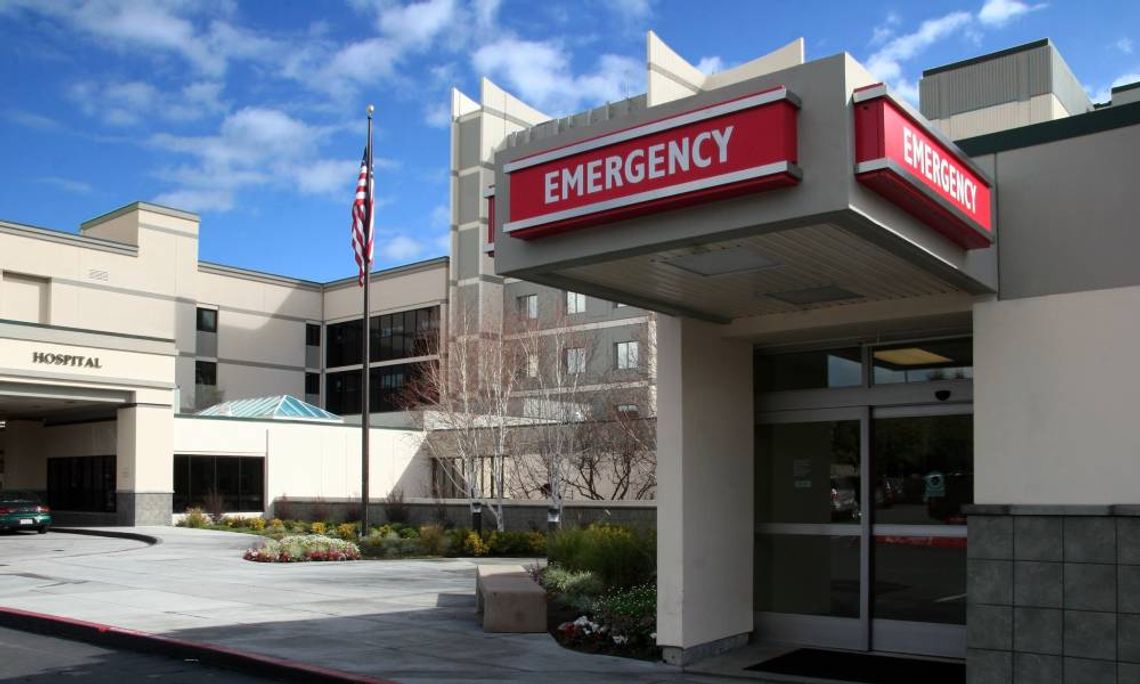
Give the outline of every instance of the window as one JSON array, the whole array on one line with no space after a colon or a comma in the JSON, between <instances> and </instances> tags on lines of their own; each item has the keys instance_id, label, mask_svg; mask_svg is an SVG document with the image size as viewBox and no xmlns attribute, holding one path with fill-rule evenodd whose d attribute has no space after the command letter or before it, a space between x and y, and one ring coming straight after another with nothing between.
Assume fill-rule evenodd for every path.
<instances>
[{"instance_id":1,"label":"window","mask_svg":"<svg viewBox=\"0 0 1140 684\"><path fill-rule=\"evenodd\" d=\"M306 324L306 345L308 346L319 347L321 343L321 329L319 324Z\"/></svg>"},{"instance_id":2,"label":"window","mask_svg":"<svg viewBox=\"0 0 1140 684\"><path fill-rule=\"evenodd\" d=\"M538 319L537 294L531 294L522 296L516 298L517 312L520 318L527 319Z\"/></svg>"},{"instance_id":3,"label":"window","mask_svg":"<svg viewBox=\"0 0 1140 684\"><path fill-rule=\"evenodd\" d=\"M370 369L370 405L372 413L404 410L414 398L409 396L410 388L435 361L392 365ZM326 374L326 382L325 409L339 415L357 415L361 413L361 387L362 375L359 369Z\"/></svg>"},{"instance_id":4,"label":"window","mask_svg":"<svg viewBox=\"0 0 1140 684\"><path fill-rule=\"evenodd\" d=\"M195 361L195 384L202 386L217 386L217 362Z\"/></svg>"},{"instance_id":5,"label":"window","mask_svg":"<svg viewBox=\"0 0 1140 684\"><path fill-rule=\"evenodd\" d=\"M636 341L628 341L626 342L620 342L615 345L616 353L616 368L624 370L639 368L639 343Z\"/></svg>"},{"instance_id":6,"label":"window","mask_svg":"<svg viewBox=\"0 0 1140 684\"><path fill-rule=\"evenodd\" d=\"M215 309L197 308L197 331L202 332L217 333L218 311Z\"/></svg>"},{"instance_id":7,"label":"window","mask_svg":"<svg viewBox=\"0 0 1140 684\"><path fill-rule=\"evenodd\" d=\"M586 298L584 294L568 291L566 293L566 314L573 314L584 313L586 308Z\"/></svg>"},{"instance_id":8,"label":"window","mask_svg":"<svg viewBox=\"0 0 1140 684\"><path fill-rule=\"evenodd\" d=\"M320 373L305 373L305 391L306 395L316 396L320 394Z\"/></svg>"},{"instance_id":9,"label":"window","mask_svg":"<svg viewBox=\"0 0 1140 684\"><path fill-rule=\"evenodd\" d=\"M616 406L616 411L619 417L633 419L639 417L639 407L635 404L620 404Z\"/></svg>"},{"instance_id":10,"label":"window","mask_svg":"<svg viewBox=\"0 0 1140 684\"><path fill-rule=\"evenodd\" d=\"M424 308L371 317L369 321L370 347L370 362L385 361L437 354L439 345L439 307L424 307ZM326 331L326 367L331 368L360 364L364 341L360 338L361 320L352 320L329 325Z\"/></svg>"},{"instance_id":11,"label":"window","mask_svg":"<svg viewBox=\"0 0 1140 684\"><path fill-rule=\"evenodd\" d=\"M755 387L761 392L862 386L863 382L861 355L861 349L857 347L843 349L787 353L771 355L757 355L755 362Z\"/></svg>"},{"instance_id":12,"label":"window","mask_svg":"<svg viewBox=\"0 0 1140 684\"><path fill-rule=\"evenodd\" d=\"M564 351L566 372L571 374L582 373L586 371L586 357L584 348L566 348Z\"/></svg>"},{"instance_id":13,"label":"window","mask_svg":"<svg viewBox=\"0 0 1140 684\"><path fill-rule=\"evenodd\" d=\"M538 376L539 365L538 356L535 354L526 354L526 365L525 369L526 377L533 378Z\"/></svg>"},{"instance_id":14,"label":"window","mask_svg":"<svg viewBox=\"0 0 1140 684\"><path fill-rule=\"evenodd\" d=\"M224 510L229 511L255 512L264 510L264 457L206 456L176 455L174 457L174 486L173 507L175 512L182 512L191 507L204 507L208 496L214 493L221 496Z\"/></svg>"}]
</instances>

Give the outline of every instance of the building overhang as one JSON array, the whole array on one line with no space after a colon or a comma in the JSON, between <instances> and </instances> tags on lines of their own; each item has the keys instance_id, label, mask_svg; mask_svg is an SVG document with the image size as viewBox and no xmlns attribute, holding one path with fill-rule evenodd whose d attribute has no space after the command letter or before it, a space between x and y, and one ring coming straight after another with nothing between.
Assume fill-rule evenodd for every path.
<instances>
[{"instance_id":1,"label":"building overhang","mask_svg":"<svg viewBox=\"0 0 1140 684\"><path fill-rule=\"evenodd\" d=\"M996 188L986 172L848 56L837 55L593 125L514 141L496 154L493 198L495 210L490 232L497 273L656 310L725 323L743 318L871 302L990 293L996 290Z\"/></svg>"}]
</instances>

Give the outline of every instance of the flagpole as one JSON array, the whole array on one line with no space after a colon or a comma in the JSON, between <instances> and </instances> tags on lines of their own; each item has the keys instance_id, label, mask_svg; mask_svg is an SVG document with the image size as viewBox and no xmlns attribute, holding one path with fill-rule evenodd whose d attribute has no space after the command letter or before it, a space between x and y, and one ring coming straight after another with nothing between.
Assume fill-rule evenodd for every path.
<instances>
[{"instance_id":1,"label":"flagpole","mask_svg":"<svg viewBox=\"0 0 1140 684\"><path fill-rule=\"evenodd\" d=\"M362 326L362 425L361 441L362 475L361 538L367 537L369 530L369 471L370 459L369 442L370 420L370 335L369 314L370 272L374 224L373 212L374 208L373 190L372 129L374 107L370 104L367 108L368 123L366 203L367 219L365 223L365 245Z\"/></svg>"}]
</instances>

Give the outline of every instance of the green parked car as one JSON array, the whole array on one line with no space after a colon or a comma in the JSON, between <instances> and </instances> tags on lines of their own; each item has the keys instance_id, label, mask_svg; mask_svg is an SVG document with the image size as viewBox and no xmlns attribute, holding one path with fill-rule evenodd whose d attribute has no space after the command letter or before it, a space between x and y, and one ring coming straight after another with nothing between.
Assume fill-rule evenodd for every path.
<instances>
[{"instance_id":1,"label":"green parked car","mask_svg":"<svg viewBox=\"0 0 1140 684\"><path fill-rule=\"evenodd\" d=\"M9 530L35 530L41 534L46 533L52 524L52 520L49 507L42 504L38 496L34 492L19 490L0 490L0 531Z\"/></svg>"}]
</instances>

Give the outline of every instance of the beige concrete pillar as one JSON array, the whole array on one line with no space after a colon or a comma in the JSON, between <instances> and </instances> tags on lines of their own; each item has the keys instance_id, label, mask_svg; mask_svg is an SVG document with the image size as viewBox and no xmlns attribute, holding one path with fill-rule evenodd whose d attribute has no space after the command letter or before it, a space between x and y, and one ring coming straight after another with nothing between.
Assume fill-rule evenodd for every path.
<instances>
[{"instance_id":1,"label":"beige concrete pillar","mask_svg":"<svg viewBox=\"0 0 1140 684\"><path fill-rule=\"evenodd\" d=\"M172 520L173 473L173 410L171 406L139 405L118 409L116 476L118 521L121 525L170 525Z\"/></svg>"},{"instance_id":2,"label":"beige concrete pillar","mask_svg":"<svg viewBox=\"0 0 1140 684\"><path fill-rule=\"evenodd\" d=\"M5 429L6 434L4 447L5 473L4 484L5 488L31 490L43 493L47 490L47 459L43 450L42 425L40 421L18 420L7 421Z\"/></svg>"},{"instance_id":3,"label":"beige concrete pillar","mask_svg":"<svg viewBox=\"0 0 1140 684\"><path fill-rule=\"evenodd\" d=\"M723 327L692 320L660 316L658 320L658 492L658 640L667 661L681 665L744 644L753 628L753 481L754 453L752 347L749 343L721 338Z\"/></svg>"}]
</instances>

